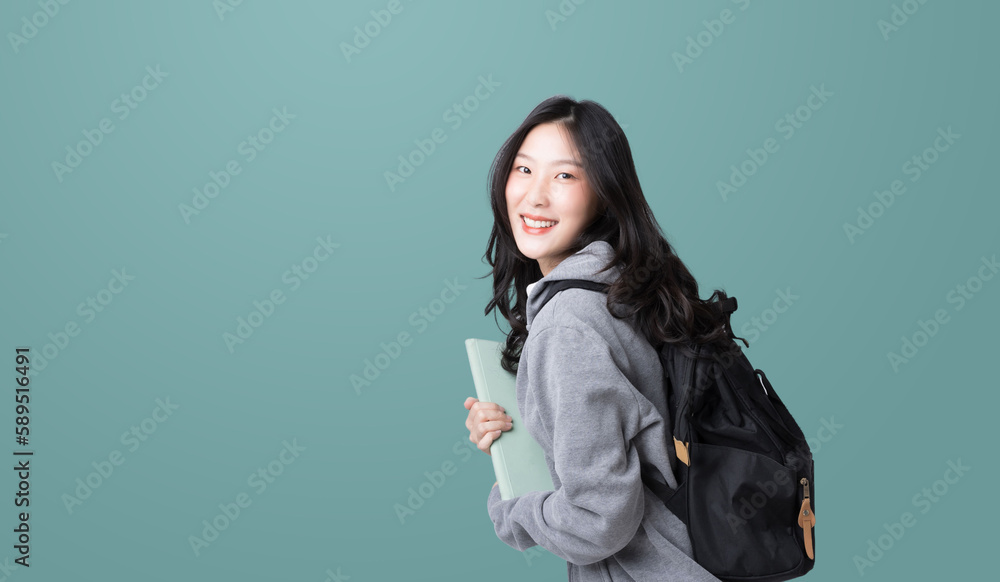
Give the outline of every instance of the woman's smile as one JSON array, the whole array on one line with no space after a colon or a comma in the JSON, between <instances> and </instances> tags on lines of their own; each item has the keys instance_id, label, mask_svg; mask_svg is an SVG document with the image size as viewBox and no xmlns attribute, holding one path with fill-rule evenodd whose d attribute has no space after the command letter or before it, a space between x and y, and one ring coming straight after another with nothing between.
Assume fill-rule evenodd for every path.
<instances>
[{"instance_id":1,"label":"woman's smile","mask_svg":"<svg viewBox=\"0 0 1000 582\"><path fill-rule=\"evenodd\" d=\"M559 221L543 220L539 216L538 220L534 219L534 215L529 215L521 214L523 232L534 235L547 234Z\"/></svg>"}]
</instances>

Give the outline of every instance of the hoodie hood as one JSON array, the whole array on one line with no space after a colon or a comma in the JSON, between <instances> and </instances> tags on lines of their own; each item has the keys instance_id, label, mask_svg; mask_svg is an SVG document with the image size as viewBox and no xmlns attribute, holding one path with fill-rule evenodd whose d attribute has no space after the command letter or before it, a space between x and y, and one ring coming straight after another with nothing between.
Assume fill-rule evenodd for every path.
<instances>
[{"instance_id":1,"label":"hoodie hood","mask_svg":"<svg viewBox=\"0 0 1000 582\"><path fill-rule=\"evenodd\" d=\"M597 240L562 261L547 275L527 286L526 326L530 333L531 323L541 307L541 302L546 286L555 281L569 279L582 279L605 284L610 284L617 280L621 273L621 266L617 265L605 272L597 274L606 264L614 259L615 253L613 248L607 241Z\"/></svg>"}]
</instances>

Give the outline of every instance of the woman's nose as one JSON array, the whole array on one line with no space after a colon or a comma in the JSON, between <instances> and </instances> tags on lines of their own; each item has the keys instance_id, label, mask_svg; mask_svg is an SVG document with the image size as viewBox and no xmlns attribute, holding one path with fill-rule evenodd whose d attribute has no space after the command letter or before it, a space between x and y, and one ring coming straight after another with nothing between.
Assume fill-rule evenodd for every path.
<instances>
[{"instance_id":1,"label":"woman's nose","mask_svg":"<svg viewBox=\"0 0 1000 582\"><path fill-rule=\"evenodd\" d=\"M536 206L540 204L544 205L547 200L549 193L548 187L540 180L534 180L527 186L527 190L525 194L525 201L531 206Z\"/></svg>"}]
</instances>

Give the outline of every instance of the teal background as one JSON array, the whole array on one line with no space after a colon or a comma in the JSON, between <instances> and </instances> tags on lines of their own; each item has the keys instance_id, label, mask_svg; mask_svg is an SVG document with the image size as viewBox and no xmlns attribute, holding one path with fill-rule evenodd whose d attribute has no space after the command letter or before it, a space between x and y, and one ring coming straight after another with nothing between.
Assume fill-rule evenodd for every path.
<instances>
[{"instance_id":1,"label":"teal background","mask_svg":"<svg viewBox=\"0 0 1000 582\"><path fill-rule=\"evenodd\" d=\"M698 279L705 298L717 287L739 298L734 329L766 314L781 288L800 297L754 340L746 354L763 369L816 448L817 562L811 580L967 580L992 570L990 503L998 475L994 439L999 279L986 281L961 310L946 298L999 252L997 178L997 3L928 1L885 39L877 23L891 18L894 2L584 2L553 27L546 17L560 2L409 2L349 63L340 49L388 2L244 2L220 17L211 2L69 2L16 51L9 41L40 8L38 2L19 0L0 4L2 191L0 195L0 361L7 362L2 426L14 427L14 348L28 345L37 356L69 322L80 328L31 381L31 568L14 565L15 472L0 478L0 580L333 580L565 580L565 561L544 550L517 551L498 541L485 507L493 476L491 460L468 442L463 401L474 392L463 342L469 336L500 340L508 327L483 314L491 289L483 256L492 222L485 173L500 145L539 101L558 93L602 103L625 127L646 196L670 241ZM781 147L726 201L715 184L772 136ZM61 182L51 167L106 116L116 128ZM178 209L234 158L243 170L188 224ZM908 189L852 244L843 228L898 178ZM384 176L438 127L448 136L406 181L389 189ZM911 360L894 370L887 357L941 308L951 317ZM276 288L286 297L245 342L229 350L223 338ZM735 19L681 72L672 57L727 7ZM237 147L283 107L297 117L249 163ZM961 137L914 183L902 169L949 125ZM251 502L209 546L195 553L189 540L243 492ZM403 331L413 341L359 394L349 381ZM774 125L822 84L832 95L787 141ZM168 76L122 121L110 108L157 64ZM441 115L490 75L500 86L455 129ZM917 522L873 564L860 570L856 560L907 510ZM912 500L959 459L972 468L924 513ZM395 508L449 460L456 469L402 524ZM117 449L125 460L70 512L64 498ZM77 307L106 287L115 268L135 277L91 322ZM312 255L320 236L339 247L294 291L282 274ZM121 436L151 416L158 397L179 407L131 452ZM285 440L305 448L259 494L247 477L279 458ZM437 302L448 280L466 286L452 303ZM834 435L820 432L824 420L842 425ZM442 307L430 320L418 310Z\"/></svg>"}]
</instances>

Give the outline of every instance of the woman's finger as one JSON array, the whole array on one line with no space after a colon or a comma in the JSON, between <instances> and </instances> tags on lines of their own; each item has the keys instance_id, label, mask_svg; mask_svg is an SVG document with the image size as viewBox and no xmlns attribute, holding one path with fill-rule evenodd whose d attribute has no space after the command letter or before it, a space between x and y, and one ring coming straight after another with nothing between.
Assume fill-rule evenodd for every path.
<instances>
[{"instance_id":1,"label":"woman's finger","mask_svg":"<svg viewBox=\"0 0 1000 582\"><path fill-rule=\"evenodd\" d=\"M492 431L486 433L483 437L478 444L478 448L484 452L491 455L490 449L493 441L499 436L500 431Z\"/></svg>"},{"instance_id":2,"label":"woman's finger","mask_svg":"<svg viewBox=\"0 0 1000 582\"><path fill-rule=\"evenodd\" d=\"M496 420L480 421L471 423L467 421L466 425L470 432L470 440L477 443L487 432L510 430L512 427L512 418L505 414Z\"/></svg>"},{"instance_id":3,"label":"woman's finger","mask_svg":"<svg viewBox=\"0 0 1000 582\"><path fill-rule=\"evenodd\" d=\"M485 422L480 425L480 431L484 432L488 432L508 430L513 427L511 422L505 415L502 419Z\"/></svg>"},{"instance_id":4,"label":"woman's finger","mask_svg":"<svg viewBox=\"0 0 1000 582\"><path fill-rule=\"evenodd\" d=\"M505 408L494 402L481 401L477 401L471 405L470 410L485 411L494 411L505 412Z\"/></svg>"},{"instance_id":5,"label":"woman's finger","mask_svg":"<svg viewBox=\"0 0 1000 582\"><path fill-rule=\"evenodd\" d=\"M472 432L476 432L476 428L489 421L507 420L508 416L503 410L493 409L480 409L472 408L468 414L466 422L466 428Z\"/></svg>"},{"instance_id":6,"label":"woman's finger","mask_svg":"<svg viewBox=\"0 0 1000 582\"><path fill-rule=\"evenodd\" d=\"M482 424L487 422L505 419L508 416L503 409L495 408L488 409L480 409L471 414L475 423Z\"/></svg>"}]
</instances>

